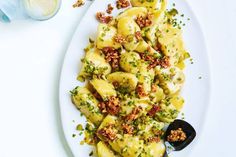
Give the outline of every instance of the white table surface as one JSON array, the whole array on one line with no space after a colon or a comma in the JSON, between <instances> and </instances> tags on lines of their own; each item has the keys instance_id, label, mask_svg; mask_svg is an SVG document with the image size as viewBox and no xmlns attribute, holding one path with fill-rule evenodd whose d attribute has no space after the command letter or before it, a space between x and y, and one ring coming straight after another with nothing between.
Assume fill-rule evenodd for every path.
<instances>
[{"instance_id":1,"label":"white table surface","mask_svg":"<svg viewBox=\"0 0 236 157\"><path fill-rule=\"evenodd\" d=\"M71 7L75 0L63 0L62 8L56 16L51 20L42 22L26 21L17 21L10 24L6 24L0 23L0 157L72 157L63 135L60 121L58 99L58 88L60 72L64 55L74 31L85 8L87 7L75 9ZM236 91L236 38L236 1L232 0L192 0L188 2L197 16L201 24L206 38L209 54L211 68L212 86L211 101L204 125L204 129L196 146L191 156L196 157L233 157L232 153L234 152L236 137L233 132L236 130Z\"/></svg>"}]
</instances>

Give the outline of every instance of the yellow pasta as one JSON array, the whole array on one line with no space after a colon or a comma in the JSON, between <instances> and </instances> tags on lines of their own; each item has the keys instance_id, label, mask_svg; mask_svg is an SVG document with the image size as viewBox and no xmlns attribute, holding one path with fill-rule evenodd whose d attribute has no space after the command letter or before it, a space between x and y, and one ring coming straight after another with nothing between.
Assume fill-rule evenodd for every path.
<instances>
[{"instance_id":1,"label":"yellow pasta","mask_svg":"<svg viewBox=\"0 0 236 157\"><path fill-rule=\"evenodd\" d=\"M114 141L110 142L109 143L113 149L113 150L117 152L121 155L127 157L138 157L140 153L141 155L142 149L139 148L143 148L144 144L144 141L139 139L138 137L131 136L127 134L125 134L124 137L121 137Z\"/></svg>"},{"instance_id":2,"label":"yellow pasta","mask_svg":"<svg viewBox=\"0 0 236 157\"><path fill-rule=\"evenodd\" d=\"M98 26L98 30L97 41L96 39L97 43L97 48L100 49L104 48L105 47L111 47L118 48L122 46L120 44L115 42L113 39L116 35L117 33L117 29L115 27L107 25L108 24L101 24Z\"/></svg>"},{"instance_id":3,"label":"yellow pasta","mask_svg":"<svg viewBox=\"0 0 236 157\"><path fill-rule=\"evenodd\" d=\"M137 77L134 75L130 73L121 72L117 72L113 73L107 76L108 81L114 83L118 83L121 88L127 91L124 92L129 92L134 91L137 85L138 81Z\"/></svg>"},{"instance_id":4,"label":"yellow pasta","mask_svg":"<svg viewBox=\"0 0 236 157\"><path fill-rule=\"evenodd\" d=\"M117 157L113 152L113 151L108 148L104 142L100 141L97 145L97 147L98 157Z\"/></svg>"},{"instance_id":5,"label":"yellow pasta","mask_svg":"<svg viewBox=\"0 0 236 157\"><path fill-rule=\"evenodd\" d=\"M117 96L116 92L113 86L113 85L106 81L101 79L94 79L90 81L90 82L95 89L100 95L104 100L108 99L108 98L113 96Z\"/></svg>"},{"instance_id":6,"label":"yellow pasta","mask_svg":"<svg viewBox=\"0 0 236 157\"><path fill-rule=\"evenodd\" d=\"M125 53L121 54L120 59L120 67L125 71L130 73L135 74L139 71L139 67L138 66L140 59L141 59L139 54L135 52L127 52L129 53Z\"/></svg>"},{"instance_id":7,"label":"yellow pasta","mask_svg":"<svg viewBox=\"0 0 236 157\"><path fill-rule=\"evenodd\" d=\"M163 155L165 152L165 146L163 141L159 141L161 142L155 143L154 142L144 147L145 151L144 152L146 153L141 154L141 157L150 157L148 156L153 157L163 157Z\"/></svg>"},{"instance_id":8,"label":"yellow pasta","mask_svg":"<svg viewBox=\"0 0 236 157\"><path fill-rule=\"evenodd\" d=\"M78 87L74 89L72 95L72 101L76 106L90 121L96 125L99 125L103 119L104 116L103 115L99 110L98 106L98 102L97 100L92 94L89 90L84 87Z\"/></svg>"},{"instance_id":9,"label":"yellow pasta","mask_svg":"<svg viewBox=\"0 0 236 157\"><path fill-rule=\"evenodd\" d=\"M135 37L135 32L140 31L140 28L139 27L131 17L123 17L119 19L118 22L117 26L118 30L118 34L119 34L125 37L130 42L125 43L124 45L127 50L131 50L129 51L135 50L139 43L138 41Z\"/></svg>"},{"instance_id":10,"label":"yellow pasta","mask_svg":"<svg viewBox=\"0 0 236 157\"><path fill-rule=\"evenodd\" d=\"M118 20L124 17L128 17L134 19L138 17L136 16L144 16L146 15L148 11L147 8L143 7L134 7L127 9L127 10L116 17Z\"/></svg>"},{"instance_id":11,"label":"yellow pasta","mask_svg":"<svg viewBox=\"0 0 236 157\"><path fill-rule=\"evenodd\" d=\"M156 8L158 3L159 3L159 0L131 0L131 2L132 6L136 7L143 6L149 8Z\"/></svg>"},{"instance_id":12,"label":"yellow pasta","mask_svg":"<svg viewBox=\"0 0 236 157\"><path fill-rule=\"evenodd\" d=\"M77 78L78 80L83 81L88 78L90 78L94 75L98 75L102 74L106 75L110 73L111 72L111 68L110 64L105 61L105 59L100 50L92 48L87 52L86 53L85 58L81 61L83 61L82 67L79 74Z\"/></svg>"},{"instance_id":13,"label":"yellow pasta","mask_svg":"<svg viewBox=\"0 0 236 157\"><path fill-rule=\"evenodd\" d=\"M180 91L182 87L185 80L185 77L183 71L176 67L168 67L170 68L162 69L156 68L156 72L158 77L159 77L160 81L160 85L164 90L165 94L172 95L173 95Z\"/></svg>"}]
</instances>

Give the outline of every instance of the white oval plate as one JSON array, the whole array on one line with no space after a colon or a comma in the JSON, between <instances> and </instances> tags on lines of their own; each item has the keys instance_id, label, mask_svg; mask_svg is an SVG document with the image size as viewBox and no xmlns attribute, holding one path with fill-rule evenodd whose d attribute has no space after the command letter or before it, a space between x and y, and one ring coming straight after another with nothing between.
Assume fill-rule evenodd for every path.
<instances>
[{"instance_id":1,"label":"white oval plate","mask_svg":"<svg viewBox=\"0 0 236 157\"><path fill-rule=\"evenodd\" d=\"M193 143L184 150L180 152L175 152L171 154L171 156L180 157L187 157L193 148L194 142L195 144L201 131L203 124L206 111L208 104L210 89L210 79L208 61L207 52L203 35L198 22L191 9L185 1L173 0L169 0L169 7L175 2L176 7L180 13L185 15L183 20L187 25L183 28L184 32L184 39L187 49L190 53L193 60L194 64L190 64L190 61L187 61L187 66L185 70L186 78L186 82L182 94L186 101L184 109L186 120L194 126L197 132L197 136ZM79 136L79 132L75 129L77 124L85 124L85 118L80 116L80 112L75 108L71 102L70 95L70 90L77 86L83 86L83 84L76 80L77 75L80 69L81 64L80 60L84 55L84 49L88 43L89 36L90 37L95 40L98 23L94 15L99 11L105 11L107 7L107 4L112 3L115 7L115 0L95 0L79 24L72 40L64 60L64 63L61 74L59 94L60 102L61 118L66 139L75 157L87 157L91 151L92 147L85 145L79 145L83 137ZM77 136L72 137L72 133ZM186 20L190 17L190 21Z\"/></svg>"}]
</instances>

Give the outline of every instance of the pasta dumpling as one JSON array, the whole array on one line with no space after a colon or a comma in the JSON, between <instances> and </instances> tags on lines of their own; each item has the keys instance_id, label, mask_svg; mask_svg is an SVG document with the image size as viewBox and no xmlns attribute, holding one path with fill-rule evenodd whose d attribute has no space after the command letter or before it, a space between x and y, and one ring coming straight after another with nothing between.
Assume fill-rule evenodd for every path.
<instances>
[{"instance_id":1,"label":"pasta dumpling","mask_svg":"<svg viewBox=\"0 0 236 157\"><path fill-rule=\"evenodd\" d=\"M121 54L120 61L120 66L124 71L135 74L139 71L139 67L138 66L140 59L141 59L139 54L135 52L129 52Z\"/></svg>"},{"instance_id":2,"label":"pasta dumpling","mask_svg":"<svg viewBox=\"0 0 236 157\"><path fill-rule=\"evenodd\" d=\"M156 57L161 57L161 54L158 52L153 48L146 42L143 40L142 41L141 40L135 50L140 53L142 53L146 52L151 55L154 55Z\"/></svg>"},{"instance_id":3,"label":"pasta dumpling","mask_svg":"<svg viewBox=\"0 0 236 157\"><path fill-rule=\"evenodd\" d=\"M131 0L131 2L132 6L137 7L141 7L139 6L150 8L156 8L158 3L159 3L159 0Z\"/></svg>"},{"instance_id":4,"label":"pasta dumpling","mask_svg":"<svg viewBox=\"0 0 236 157\"><path fill-rule=\"evenodd\" d=\"M166 18L165 11L166 7L166 3L165 1L167 0L163 0L163 2L161 4L161 8L158 10L154 10L152 13L153 18L152 19L152 24L149 26L142 29L142 34L144 34L146 38L150 41L153 46L155 46L157 43L158 42L157 37L157 33L162 26L165 22Z\"/></svg>"},{"instance_id":5,"label":"pasta dumpling","mask_svg":"<svg viewBox=\"0 0 236 157\"><path fill-rule=\"evenodd\" d=\"M157 143L158 142L153 142L150 144L149 144L144 147L144 151L141 155L141 157L163 157L163 156L165 152L165 146L163 141L161 139L161 141Z\"/></svg>"},{"instance_id":6,"label":"pasta dumpling","mask_svg":"<svg viewBox=\"0 0 236 157\"><path fill-rule=\"evenodd\" d=\"M150 94L153 102L157 102L157 103L164 99L165 98L165 94L162 88L158 86L154 87L156 88L155 91Z\"/></svg>"},{"instance_id":7,"label":"pasta dumpling","mask_svg":"<svg viewBox=\"0 0 236 157\"><path fill-rule=\"evenodd\" d=\"M133 20L139 16L144 16L146 15L148 11L147 8L143 7L134 7L130 8L126 10L122 13L119 15L118 15L116 19L118 20L124 17L128 17L132 19Z\"/></svg>"},{"instance_id":8,"label":"pasta dumpling","mask_svg":"<svg viewBox=\"0 0 236 157\"><path fill-rule=\"evenodd\" d=\"M102 113L100 111L98 107L98 101L87 88L83 87L76 87L72 92L72 101L79 110L93 123L97 125L99 125L103 119L104 118Z\"/></svg>"},{"instance_id":9,"label":"pasta dumpling","mask_svg":"<svg viewBox=\"0 0 236 157\"><path fill-rule=\"evenodd\" d=\"M100 50L99 50L95 48L91 49L87 52L86 53L85 57L86 58L82 59L82 63L83 62L81 70L77 78L78 80L83 81L86 79L90 78L94 75L106 75L110 73L111 73L111 67L109 63L107 63L103 55Z\"/></svg>"},{"instance_id":10,"label":"pasta dumpling","mask_svg":"<svg viewBox=\"0 0 236 157\"><path fill-rule=\"evenodd\" d=\"M159 122L154 120L151 119L153 118L148 117L144 115L144 116L141 117L142 121L138 124L137 128L138 132L137 133L143 140L147 141L154 136L155 136L154 132L157 131L158 131L162 130L165 125L163 122Z\"/></svg>"},{"instance_id":11,"label":"pasta dumpling","mask_svg":"<svg viewBox=\"0 0 236 157\"><path fill-rule=\"evenodd\" d=\"M98 130L100 130L109 125L115 125L117 122L117 117L116 116L108 115L107 115L102 122L99 127Z\"/></svg>"},{"instance_id":12,"label":"pasta dumpling","mask_svg":"<svg viewBox=\"0 0 236 157\"><path fill-rule=\"evenodd\" d=\"M119 18L117 26L118 28L118 33L124 36L126 36L131 35L136 33L134 32L140 31L140 28L139 27L132 18L128 17L124 17L120 19Z\"/></svg>"},{"instance_id":13,"label":"pasta dumpling","mask_svg":"<svg viewBox=\"0 0 236 157\"><path fill-rule=\"evenodd\" d=\"M163 122L170 123L174 121L177 117L179 112L175 107L173 104L168 101L164 102L166 103L162 103L160 104L161 110L161 111L156 114L158 119Z\"/></svg>"},{"instance_id":14,"label":"pasta dumpling","mask_svg":"<svg viewBox=\"0 0 236 157\"><path fill-rule=\"evenodd\" d=\"M115 42L114 38L117 34L117 29L114 27L107 24L99 24L98 29L97 42L97 48L100 49L107 47L112 47L116 49L120 48L121 46L121 44L120 44L116 42Z\"/></svg>"},{"instance_id":15,"label":"pasta dumpling","mask_svg":"<svg viewBox=\"0 0 236 157\"><path fill-rule=\"evenodd\" d=\"M156 68L157 75L160 81L160 85L164 90L165 94L171 95L175 94L180 91L183 85L185 78L183 71L176 67L171 67L164 69L160 68Z\"/></svg>"},{"instance_id":16,"label":"pasta dumpling","mask_svg":"<svg viewBox=\"0 0 236 157\"><path fill-rule=\"evenodd\" d=\"M149 93L151 90L151 86L154 79L155 73L153 69L148 70L147 67L146 63L141 63L143 64L140 64L139 70L139 74L138 72L137 75L139 82L143 87L143 89L145 93Z\"/></svg>"},{"instance_id":17,"label":"pasta dumpling","mask_svg":"<svg viewBox=\"0 0 236 157\"><path fill-rule=\"evenodd\" d=\"M180 96L177 95L173 96L170 100L171 104L173 104L175 108L179 111L181 111L181 108L182 110L184 103L184 99Z\"/></svg>"},{"instance_id":18,"label":"pasta dumpling","mask_svg":"<svg viewBox=\"0 0 236 157\"><path fill-rule=\"evenodd\" d=\"M178 28L176 28L169 24L165 24L167 25L163 27L165 29L158 31L157 30L156 36L158 37L158 41L161 45L162 50L164 54L165 55L170 57L170 61L171 65L176 65L182 60L184 60L184 56L186 52L185 47L184 49L184 44L182 40L182 33L180 29Z\"/></svg>"},{"instance_id":19,"label":"pasta dumpling","mask_svg":"<svg viewBox=\"0 0 236 157\"><path fill-rule=\"evenodd\" d=\"M117 140L110 142L109 143L114 150L124 157L138 157L141 153L144 146L144 142L143 140L139 140L139 138L134 136L131 136L127 134L126 134L123 136L118 138Z\"/></svg>"},{"instance_id":20,"label":"pasta dumpling","mask_svg":"<svg viewBox=\"0 0 236 157\"><path fill-rule=\"evenodd\" d=\"M100 141L97 145L97 149L98 157L117 157L111 149L109 149L109 148L104 142Z\"/></svg>"},{"instance_id":21,"label":"pasta dumpling","mask_svg":"<svg viewBox=\"0 0 236 157\"><path fill-rule=\"evenodd\" d=\"M117 83L118 85L119 91L122 92L126 93L134 91L137 85L138 81L137 77L134 74L122 72L114 72L116 73L109 74L107 77L108 81L113 83Z\"/></svg>"},{"instance_id":22,"label":"pasta dumpling","mask_svg":"<svg viewBox=\"0 0 236 157\"><path fill-rule=\"evenodd\" d=\"M90 81L90 85L91 83L92 85L99 94L103 99L104 100L106 100L113 96L115 96L113 97L117 96L116 92L113 85L104 80L100 79L94 79Z\"/></svg>"},{"instance_id":23,"label":"pasta dumpling","mask_svg":"<svg viewBox=\"0 0 236 157\"><path fill-rule=\"evenodd\" d=\"M131 51L135 50L139 43L136 37L135 38L135 33L138 31L140 31L140 28L139 27L132 18L128 17L123 17L122 19L121 17L118 21L117 28L118 26L118 34L119 34L125 37L129 42L125 43L124 45L126 49Z\"/></svg>"}]
</instances>

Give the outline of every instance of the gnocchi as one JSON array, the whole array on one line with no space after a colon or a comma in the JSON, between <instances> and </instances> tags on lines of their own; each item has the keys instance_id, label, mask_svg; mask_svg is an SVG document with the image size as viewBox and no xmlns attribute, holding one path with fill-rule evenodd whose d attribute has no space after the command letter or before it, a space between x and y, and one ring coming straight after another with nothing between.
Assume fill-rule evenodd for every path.
<instances>
[{"instance_id":1,"label":"gnocchi","mask_svg":"<svg viewBox=\"0 0 236 157\"><path fill-rule=\"evenodd\" d=\"M125 10L117 16L109 23L102 23L98 25L96 40L87 47L84 59L82 59L82 66L77 78L80 81L86 81L87 87L77 87L71 91L71 98L73 103L94 127L86 127L88 136L84 138L88 141L93 141L97 148L97 153L98 157L163 157L165 150L163 136L166 126L176 119L184 106L184 100L180 92L185 82L184 67L184 62L188 55L182 37L182 30L173 23L174 17L166 7L168 0L130 0L132 7Z\"/></svg>"}]
</instances>

